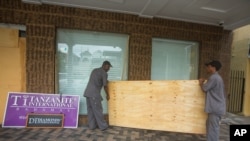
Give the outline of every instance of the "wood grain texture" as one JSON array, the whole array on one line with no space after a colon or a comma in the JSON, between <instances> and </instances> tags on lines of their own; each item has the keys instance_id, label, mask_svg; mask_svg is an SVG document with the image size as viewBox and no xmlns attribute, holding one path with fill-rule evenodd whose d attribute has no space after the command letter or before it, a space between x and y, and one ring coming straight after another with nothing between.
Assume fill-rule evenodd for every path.
<instances>
[{"instance_id":1,"label":"wood grain texture","mask_svg":"<svg viewBox=\"0 0 250 141\"><path fill-rule=\"evenodd\" d=\"M0 37L0 47L7 48L17 48L18 46L18 35L19 31L15 29L8 28L4 28L0 27L0 34L1 32Z\"/></svg>"},{"instance_id":2,"label":"wood grain texture","mask_svg":"<svg viewBox=\"0 0 250 141\"><path fill-rule=\"evenodd\" d=\"M204 102L205 94L201 91L197 80L177 81L113 81L109 82L109 87L110 99L108 104L109 108L109 121L110 125L128 127L147 129L169 131L189 133L205 134L205 128L206 114L204 111Z\"/></svg>"}]
</instances>

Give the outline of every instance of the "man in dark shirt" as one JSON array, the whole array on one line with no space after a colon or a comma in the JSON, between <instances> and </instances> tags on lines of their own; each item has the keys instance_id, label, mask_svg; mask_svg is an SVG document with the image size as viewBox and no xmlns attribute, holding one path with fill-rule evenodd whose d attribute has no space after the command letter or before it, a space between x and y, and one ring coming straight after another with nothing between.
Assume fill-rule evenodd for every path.
<instances>
[{"instance_id":1,"label":"man in dark shirt","mask_svg":"<svg viewBox=\"0 0 250 141\"><path fill-rule=\"evenodd\" d=\"M210 75L207 81L204 80L206 79L199 79L199 83L201 87L202 90L206 93L205 104L205 112L208 113L208 116L206 124L207 136L207 141L219 141L219 137L220 127L219 123L222 116L225 114L226 110L224 87L224 83L221 77L218 72L222 66L220 62L218 61L212 61L210 62L205 64L206 66L207 71Z\"/></svg>"},{"instance_id":2,"label":"man in dark shirt","mask_svg":"<svg viewBox=\"0 0 250 141\"><path fill-rule=\"evenodd\" d=\"M106 93L106 97L108 101L109 99L109 95L107 86L108 80L107 81L108 75L107 73L112 66L109 61L104 61L101 68L96 68L92 71L90 76L89 81L86 88L84 93L84 97L86 97L87 105L88 123L89 129L94 129L98 127L102 130L104 130L108 128L108 124L107 123L104 119L103 110L101 102L103 100L101 94L101 90L103 86Z\"/></svg>"}]
</instances>

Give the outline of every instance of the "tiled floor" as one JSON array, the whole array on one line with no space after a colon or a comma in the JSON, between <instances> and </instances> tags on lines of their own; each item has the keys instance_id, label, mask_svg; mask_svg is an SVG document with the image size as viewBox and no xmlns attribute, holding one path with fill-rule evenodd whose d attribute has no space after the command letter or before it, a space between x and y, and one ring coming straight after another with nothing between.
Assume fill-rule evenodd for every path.
<instances>
[{"instance_id":1,"label":"tiled floor","mask_svg":"<svg viewBox=\"0 0 250 141\"><path fill-rule=\"evenodd\" d=\"M56 128L23 128L19 129L13 128L0 128L0 141L206 141L205 135L190 134L160 131L147 130L130 128L119 127L111 126L108 130L102 131L98 129L90 130L86 127L79 127L75 129L71 129L63 128L62 129ZM220 137L220 141L229 141L229 124L250 124L250 117L246 117L229 113L228 113L226 117L222 120L221 127Z\"/></svg>"}]
</instances>

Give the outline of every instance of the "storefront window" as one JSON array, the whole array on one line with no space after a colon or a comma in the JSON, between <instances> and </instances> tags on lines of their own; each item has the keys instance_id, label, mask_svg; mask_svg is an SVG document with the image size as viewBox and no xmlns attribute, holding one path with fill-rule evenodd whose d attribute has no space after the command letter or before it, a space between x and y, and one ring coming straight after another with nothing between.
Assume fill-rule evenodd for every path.
<instances>
[{"instance_id":1,"label":"storefront window","mask_svg":"<svg viewBox=\"0 0 250 141\"><path fill-rule=\"evenodd\" d=\"M86 102L83 96L84 91L88 82L91 71L95 68L101 67L103 61L107 60L110 61L113 66L108 73L108 78L110 81L115 80L127 80L127 68L128 61L127 57L128 49L128 35L86 31L59 29L57 32L57 65L56 69L57 73L57 91L61 94L80 95L80 109L79 113L83 115L87 114ZM104 101L102 102L103 106L104 113L108 113L107 108L107 103L105 93L102 89L102 94Z\"/></svg>"},{"instance_id":2,"label":"storefront window","mask_svg":"<svg viewBox=\"0 0 250 141\"><path fill-rule=\"evenodd\" d=\"M188 80L197 79L198 75L198 43L196 42L192 42L175 40L171 40L155 38L153 39L152 48L152 57L151 76L151 80Z\"/></svg>"}]
</instances>

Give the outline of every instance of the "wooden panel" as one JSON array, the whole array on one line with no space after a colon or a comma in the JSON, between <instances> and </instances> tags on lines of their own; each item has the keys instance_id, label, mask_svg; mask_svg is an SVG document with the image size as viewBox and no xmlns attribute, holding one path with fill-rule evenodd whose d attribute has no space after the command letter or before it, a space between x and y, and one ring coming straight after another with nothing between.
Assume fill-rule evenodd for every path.
<instances>
[{"instance_id":1,"label":"wooden panel","mask_svg":"<svg viewBox=\"0 0 250 141\"><path fill-rule=\"evenodd\" d=\"M191 80L187 81L110 81L109 86L110 99L108 104L109 108L109 121L110 125L128 127L147 129L169 131L189 133L205 134L205 123L207 115L204 111L204 106L205 96L202 91L201 91L197 80Z\"/></svg>"},{"instance_id":2,"label":"wooden panel","mask_svg":"<svg viewBox=\"0 0 250 141\"><path fill-rule=\"evenodd\" d=\"M245 92L243 102L243 115L246 116L250 116L250 86L249 88L250 80L250 59L248 59L247 68L246 66L247 70L246 68L246 73L245 88Z\"/></svg>"},{"instance_id":3,"label":"wooden panel","mask_svg":"<svg viewBox=\"0 0 250 141\"><path fill-rule=\"evenodd\" d=\"M0 37L0 47L12 47L17 48L18 46L18 35L19 31L16 29L4 28L0 27L0 34L1 32Z\"/></svg>"},{"instance_id":4,"label":"wooden panel","mask_svg":"<svg viewBox=\"0 0 250 141\"><path fill-rule=\"evenodd\" d=\"M19 39L19 43L18 45L20 49L20 57L21 71L21 75L22 73L21 78L21 92L26 92L26 63L25 59L26 55L26 38L22 37L20 38Z\"/></svg>"},{"instance_id":5,"label":"wooden panel","mask_svg":"<svg viewBox=\"0 0 250 141\"><path fill-rule=\"evenodd\" d=\"M7 29L1 30L4 28L0 28L0 43L1 41L0 48L0 124L2 123L5 109L8 92L13 91L20 91L21 89L21 80L23 67L20 63L20 59L21 51L17 43L15 43L17 38L17 42L18 42L18 35L15 29ZM13 35L10 39L6 39L11 35ZM7 31L8 31L12 32L11 33L10 35ZM15 34L16 36L15 38L14 36ZM4 42L2 45L2 41Z\"/></svg>"}]
</instances>

